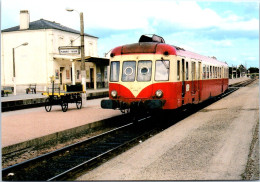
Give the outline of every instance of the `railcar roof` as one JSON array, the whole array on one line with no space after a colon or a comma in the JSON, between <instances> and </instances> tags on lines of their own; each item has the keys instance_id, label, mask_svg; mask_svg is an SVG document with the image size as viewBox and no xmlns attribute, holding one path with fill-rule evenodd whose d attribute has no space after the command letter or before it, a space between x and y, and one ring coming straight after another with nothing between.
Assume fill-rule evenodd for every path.
<instances>
[{"instance_id":1,"label":"railcar roof","mask_svg":"<svg viewBox=\"0 0 260 182\"><path fill-rule=\"evenodd\" d=\"M227 63L220 61L213 57L209 57L207 56L201 55L197 53L192 52L176 46L172 46L176 49L177 56L187 57L188 58L204 61L209 63L216 64L224 66L227 66Z\"/></svg>"}]
</instances>

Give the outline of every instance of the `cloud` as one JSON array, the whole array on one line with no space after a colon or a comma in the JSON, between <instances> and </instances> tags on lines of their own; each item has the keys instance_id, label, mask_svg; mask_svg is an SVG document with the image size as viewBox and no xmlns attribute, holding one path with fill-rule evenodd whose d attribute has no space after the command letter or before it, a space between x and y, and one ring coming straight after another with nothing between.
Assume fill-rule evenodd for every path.
<instances>
[{"instance_id":1,"label":"cloud","mask_svg":"<svg viewBox=\"0 0 260 182\"><path fill-rule=\"evenodd\" d=\"M230 3L222 2L186 1L160 0L109 0L47 0L43 1L27 0L2 0L2 29L11 27L19 24L19 10L26 9L30 11L30 19L33 21L43 18L51 21L55 21L63 25L79 30L80 24L78 12L66 12L65 7L73 8L80 12L84 13L85 32L99 37L98 43L99 55L102 56L111 49L119 45L137 42L141 34L154 33L163 36L167 43L180 46L192 51L207 55L214 55L224 60L229 60L232 56L238 60L247 59L237 53L244 52L250 52L251 57L259 57L259 3L247 2L238 2ZM257 59L256 64L259 64Z\"/></svg>"},{"instance_id":2,"label":"cloud","mask_svg":"<svg viewBox=\"0 0 260 182\"><path fill-rule=\"evenodd\" d=\"M212 41L212 45L213 44L217 46L224 47L231 47L233 45L231 40L222 40L220 41Z\"/></svg>"},{"instance_id":3,"label":"cloud","mask_svg":"<svg viewBox=\"0 0 260 182\"><path fill-rule=\"evenodd\" d=\"M28 9L30 12L31 20L36 20L42 18L58 22L67 26L79 29L79 18L76 12L70 12L65 11L65 7L73 8L80 12L84 13L85 28L93 28L121 30L132 30L139 29L148 30L152 29L162 22L166 22L169 26L173 26L188 29L205 29L214 27L223 30L243 30L247 31L254 30L258 31L259 27L259 20L255 18L246 20L241 16L236 15L231 11L226 11L225 17L222 17L212 9L207 8L203 8L196 3L196 1L182 1L162 0L158 2L157 0L133 0L129 1L113 0L97 0L93 1L87 0L53 0L38 1L32 0L3 0L3 5L4 13L7 14L9 10L14 14L16 14L16 23L19 23L19 11L22 9Z\"/></svg>"}]
</instances>

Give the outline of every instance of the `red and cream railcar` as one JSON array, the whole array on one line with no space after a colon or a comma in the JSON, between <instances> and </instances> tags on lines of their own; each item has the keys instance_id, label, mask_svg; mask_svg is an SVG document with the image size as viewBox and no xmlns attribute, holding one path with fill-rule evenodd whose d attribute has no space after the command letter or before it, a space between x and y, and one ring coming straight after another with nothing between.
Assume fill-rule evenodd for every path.
<instances>
[{"instance_id":1,"label":"red and cream railcar","mask_svg":"<svg viewBox=\"0 0 260 182\"><path fill-rule=\"evenodd\" d=\"M219 61L214 57L209 57L205 56L185 50L176 46L169 45L165 43L163 38L155 35L150 36L142 35L137 43L120 46L113 49L111 53L110 66L109 99L101 101L101 107L108 109L136 109L141 107L148 110L157 109L175 109L184 105L191 104L196 104L218 95L228 89L228 64Z\"/></svg>"}]
</instances>

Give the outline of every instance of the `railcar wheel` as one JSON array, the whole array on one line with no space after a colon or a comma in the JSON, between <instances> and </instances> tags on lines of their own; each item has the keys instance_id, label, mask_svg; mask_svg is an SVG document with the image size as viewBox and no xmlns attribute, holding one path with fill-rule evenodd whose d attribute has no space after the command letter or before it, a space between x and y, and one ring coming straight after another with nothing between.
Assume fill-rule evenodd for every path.
<instances>
[{"instance_id":1,"label":"railcar wheel","mask_svg":"<svg viewBox=\"0 0 260 182\"><path fill-rule=\"evenodd\" d=\"M68 103L64 102L62 102L61 105L62 111L65 112L68 110Z\"/></svg>"},{"instance_id":2,"label":"railcar wheel","mask_svg":"<svg viewBox=\"0 0 260 182\"><path fill-rule=\"evenodd\" d=\"M45 108L46 112L50 112L52 108L52 105L50 104L50 100L48 97L45 102Z\"/></svg>"},{"instance_id":3,"label":"railcar wheel","mask_svg":"<svg viewBox=\"0 0 260 182\"><path fill-rule=\"evenodd\" d=\"M81 109L82 107L82 100L80 100L76 102L77 109Z\"/></svg>"}]
</instances>

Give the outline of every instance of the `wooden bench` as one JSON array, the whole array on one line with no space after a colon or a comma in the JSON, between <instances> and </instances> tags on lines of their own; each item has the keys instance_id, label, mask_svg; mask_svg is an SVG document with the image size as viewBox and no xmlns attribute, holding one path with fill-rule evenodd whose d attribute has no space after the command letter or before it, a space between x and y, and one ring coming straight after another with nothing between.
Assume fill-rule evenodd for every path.
<instances>
[{"instance_id":1,"label":"wooden bench","mask_svg":"<svg viewBox=\"0 0 260 182\"><path fill-rule=\"evenodd\" d=\"M4 95L9 96L7 95L13 93L14 87L2 87L1 92L1 96L3 97L6 96Z\"/></svg>"},{"instance_id":2,"label":"wooden bench","mask_svg":"<svg viewBox=\"0 0 260 182\"><path fill-rule=\"evenodd\" d=\"M28 88L26 88L26 93L27 95L30 91L33 95L33 93L36 94L36 84L30 84Z\"/></svg>"}]
</instances>

